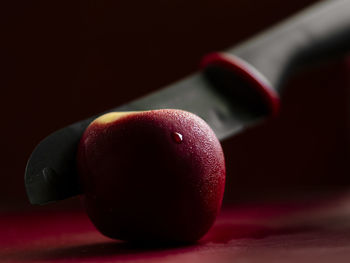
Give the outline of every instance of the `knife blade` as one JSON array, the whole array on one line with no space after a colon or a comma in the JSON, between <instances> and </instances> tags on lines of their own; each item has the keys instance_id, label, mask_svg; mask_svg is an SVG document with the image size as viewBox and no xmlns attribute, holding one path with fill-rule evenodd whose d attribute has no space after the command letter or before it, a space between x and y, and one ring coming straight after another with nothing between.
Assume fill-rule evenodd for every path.
<instances>
[{"instance_id":1,"label":"knife blade","mask_svg":"<svg viewBox=\"0 0 350 263\"><path fill-rule=\"evenodd\" d=\"M196 114L205 120L212 128L220 140L222 140L238 132L243 128L263 116L267 109L251 110L247 110L245 103L232 103L232 100L212 84L203 72L199 72L195 74L177 82L164 89L139 99L112 109L109 111L141 111L153 109L175 108L189 111ZM32 204L40 204L67 198L80 192L75 164L75 158L78 143L82 134L91 121L95 119L97 115L73 124L55 132L40 142L31 155L26 170L25 182L28 195Z\"/></svg>"},{"instance_id":2,"label":"knife blade","mask_svg":"<svg viewBox=\"0 0 350 263\"><path fill-rule=\"evenodd\" d=\"M277 114L279 105L277 91L281 93L282 82L289 74L302 66L309 64L320 58L326 58L345 53L350 50L350 0L329 0L317 4L305 10L282 23L235 47L230 49L225 53L216 53L210 54L204 58L201 64L202 70L165 88L141 98L107 111L132 111L170 108L186 110L198 115L208 123L216 134L219 140L223 140L262 120L267 116ZM29 201L33 204L43 204L64 199L81 193L78 180L75 157L80 138L85 129L97 115L76 123L57 131L47 137L36 146L28 161L25 172L25 185Z\"/></svg>"}]
</instances>

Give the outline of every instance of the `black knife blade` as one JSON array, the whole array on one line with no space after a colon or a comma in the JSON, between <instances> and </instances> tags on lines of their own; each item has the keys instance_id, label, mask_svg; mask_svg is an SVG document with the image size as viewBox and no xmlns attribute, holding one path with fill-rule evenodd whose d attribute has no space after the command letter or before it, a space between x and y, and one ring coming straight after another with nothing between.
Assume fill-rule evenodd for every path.
<instances>
[{"instance_id":1,"label":"black knife blade","mask_svg":"<svg viewBox=\"0 0 350 263\"><path fill-rule=\"evenodd\" d=\"M224 53L218 53L207 56L203 61L203 70L152 94L110 110L111 111L131 111L170 108L186 110L196 114L205 120L212 128L220 140L232 136L246 127L255 123L267 116L277 112L278 102L277 90L281 87L282 80L293 70L322 58L342 54L350 50L350 0L328 0L317 4L286 21ZM75 161L75 157L78 143L83 131L97 115L85 120L75 123L52 134L39 143L29 158L25 173L25 184L28 197L32 204L42 204L67 198L80 193Z\"/></svg>"},{"instance_id":2,"label":"black knife blade","mask_svg":"<svg viewBox=\"0 0 350 263\"><path fill-rule=\"evenodd\" d=\"M268 109L248 110L245 104L239 103L235 103L219 89L213 85L204 72L199 72L173 84L168 87L142 98L120 106L109 111L139 111L168 108L185 110L196 114L205 120L212 128L220 140L222 140L238 132L245 127L262 117ZM25 182L27 193L32 204L40 204L63 199L75 195L80 192L77 177L77 173L75 165L76 152L78 143L82 134L91 121L99 115L87 119L73 124L55 132L40 142L31 155L26 168Z\"/></svg>"}]
</instances>

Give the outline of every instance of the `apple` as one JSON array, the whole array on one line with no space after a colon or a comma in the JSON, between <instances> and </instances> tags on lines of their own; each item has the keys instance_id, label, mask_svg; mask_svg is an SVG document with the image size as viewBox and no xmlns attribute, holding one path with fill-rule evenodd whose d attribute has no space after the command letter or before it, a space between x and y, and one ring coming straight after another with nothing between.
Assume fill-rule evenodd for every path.
<instances>
[{"instance_id":1,"label":"apple","mask_svg":"<svg viewBox=\"0 0 350 263\"><path fill-rule=\"evenodd\" d=\"M88 216L99 231L103 234L111 238L129 241L181 242L194 242L202 237L213 224L220 209L223 197L225 181L225 165L224 156L220 143L211 129L204 120L189 112L178 110L163 109L140 112L114 112L103 115L92 122L85 131L79 144L77 160L80 181L84 195L84 201Z\"/></svg>"}]
</instances>

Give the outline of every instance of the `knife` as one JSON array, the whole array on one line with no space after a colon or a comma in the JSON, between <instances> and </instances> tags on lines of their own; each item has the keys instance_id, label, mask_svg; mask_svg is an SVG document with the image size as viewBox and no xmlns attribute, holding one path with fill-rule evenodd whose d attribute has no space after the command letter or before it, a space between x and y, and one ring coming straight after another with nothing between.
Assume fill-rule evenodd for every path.
<instances>
[{"instance_id":1,"label":"knife","mask_svg":"<svg viewBox=\"0 0 350 263\"><path fill-rule=\"evenodd\" d=\"M186 110L198 115L208 123L221 141L238 133L251 125L255 125L268 116L277 116L279 107L279 95L284 82L290 74L301 68L329 58L343 55L350 51L350 0L330 0L320 2L304 10L283 22L238 45L224 52L210 54L204 57L200 64L201 70L194 74L151 94L107 111L138 111L169 108ZM32 153L27 163L25 174L25 184L27 195L31 204L44 204L68 198L81 193L76 167L76 153L78 144L82 134L91 121L101 114L89 118L70 125L53 133L40 142Z\"/></svg>"}]
</instances>

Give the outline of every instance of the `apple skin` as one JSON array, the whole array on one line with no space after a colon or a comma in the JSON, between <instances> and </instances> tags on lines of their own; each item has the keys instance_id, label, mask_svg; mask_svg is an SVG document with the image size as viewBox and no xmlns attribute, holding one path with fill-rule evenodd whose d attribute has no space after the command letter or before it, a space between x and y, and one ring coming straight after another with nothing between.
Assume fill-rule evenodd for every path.
<instances>
[{"instance_id":1,"label":"apple skin","mask_svg":"<svg viewBox=\"0 0 350 263\"><path fill-rule=\"evenodd\" d=\"M90 124L83 135L79 145L77 159L80 182L84 193L84 201L88 216L99 231L103 234L111 238L129 241L166 242L194 242L201 238L211 227L221 207L223 197L225 181L225 165L224 156L220 143L211 129L202 119L191 113L180 110L154 110L142 112L111 113L98 118Z\"/></svg>"}]
</instances>

